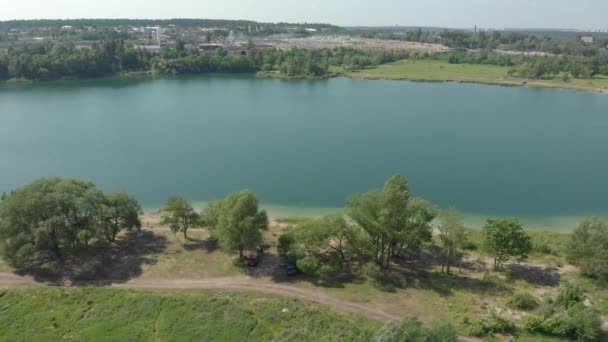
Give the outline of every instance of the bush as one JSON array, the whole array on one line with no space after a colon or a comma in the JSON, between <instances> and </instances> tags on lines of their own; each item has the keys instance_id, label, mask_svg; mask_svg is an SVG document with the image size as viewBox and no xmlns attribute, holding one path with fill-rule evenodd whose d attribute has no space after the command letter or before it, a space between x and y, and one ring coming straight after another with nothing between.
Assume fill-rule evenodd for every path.
<instances>
[{"instance_id":1,"label":"bush","mask_svg":"<svg viewBox=\"0 0 608 342\"><path fill-rule=\"evenodd\" d=\"M608 278L608 223L602 221L596 218L592 218L586 220L579 225L572 234L572 238L567 247L567 260L574 265L579 267L584 274L588 276L596 276Z\"/></svg>"},{"instance_id":2,"label":"bush","mask_svg":"<svg viewBox=\"0 0 608 342\"><path fill-rule=\"evenodd\" d=\"M573 338L576 338L580 341L591 341L596 339L600 333L601 327L601 321L600 316L597 311L590 307L585 306L583 303L578 303L568 309L568 315L567 324L569 328L568 335Z\"/></svg>"},{"instance_id":3,"label":"bush","mask_svg":"<svg viewBox=\"0 0 608 342\"><path fill-rule=\"evenodd\" d=\"M319 270L320 266L320 264L318 259L314 257L309 256L304 258L297 260L297 267L304 273L308 275L314 275Z\"/></svg>"},{"instance_id":4,"label":"bush","mask_svg":"<svg viewBox=\"0 0 608 342\"><path fill-rule=\"evenodd\" d=\"M538 332L543 332L543 325L544 321L542 317L535 315L526 315L522 317L523 329L533 333Z\"/></svg>"},{"instance_id":5,"label":"bush","mask_svg":"<svg viewBox=\"0 0 608 342\"><path fill-rule=\"evenodd\" d=\"M522 318L524 329L528 331L566 337L580 341L595 341L601 332L601 322L599 314L592 308L586 306L580 302L573 305L566 310L563 310L544 319L542 317L534 315L527 315Z\"/></svg>"},{"instance_id":6,"label":"bush","mask_svg":"<svg viewBox=\"0 0 608 342\"><path fill-rule=\"evenodd\" d=\"M491 317L479 319L473 322L468 331L470 335L477 336L492 336L496 333L505 334L509 334L515 332L515 326L512 322L505 318L496 314L497 313L493 313L489 316Z\"/></svg>"},{"instance_id":7,"label":"bush","mask_svg":"<svg viewBox=\"0 0 608 342\"><path fill-rule=\"evenodd\" d=\"M328 264L324 264L326 265L321 266L318 271L319 275L324 278L330 278L334 276L339 273L341 269L336 268L334 265Z\"/></svg>"},{"instance_id":8,"label":"bush","mask_svg":"<svg viewBox=\"0 0 608 342\"><path fill-rule=\"evenodd\" d=\"M452 325L448 324L442 324L440 325L435 325L428 328L427 341L432 342L454 342L458 341L456 329Z\"/></svg>"},{"instance_id":9,"label":"bush","mask_svg":"<svg viewBox=\"0 0 608 342\"><path fill-rule=\"evenodd\" d=\"M554 305L559 306L564 308L568 308L575 304L580 303L584 301L584 290L577 285L568 283L564 283L560 288Z\"/></svg>"},{"instance_id":10,"label":"bush","mask_svg":"<svg viewBox=\"0 0 608 342\"><path fill-rule=\"evenodd\" d=\"M379 330L372 340L374 342L457 342L457 335L455 329L450 325L444 325L432 326L426 329L417 319L413 318L402 321L394 321L387 324Z\"/></svg>"},{"instance_id":11,"label":"bush","mask_svg":"<svg viewBox=\"0 0 608 342\"><path fill-rule=\"evenodd\" d=\"M463 246L464 251L465 250L472 251L477 251L479 247L478 246L475 242L471 241L467 241Z\"/></svg>"},{"instance_id":12,"label":"bush","mask_svg":"<svg viewBox=\"0 0 608 342\"><path fill-rule=\"evenodd\" d=\"M535 297L531 294L524 291L520 291L515 293L508 299L507 304L512 308L522 310L533 310L538 306L538 302Z\"/></svg>"},{"instance_id":13,"label":"bush","mask_svg":"<svg viewBox=\"0 0 608 342\"><path fill-rule=\"evenodd\" d=\"M291 228L288 228L278 239L278 241L277 250L280 255L288 255L292 246L295 241L294 237L291 231Z\"/></svg>"},{"instance_id":14,"label":"bush","mask_svg":"<svg viewBox=\"0 0 608 342\"><path fill-rule=\"evenodd\" d=\"M382 271L380 267L380 266L373 262L369 262L363 266L361 270L361 274L369 281L374 282L378 282L382 276Z\"/></svg>"}]
</instances>

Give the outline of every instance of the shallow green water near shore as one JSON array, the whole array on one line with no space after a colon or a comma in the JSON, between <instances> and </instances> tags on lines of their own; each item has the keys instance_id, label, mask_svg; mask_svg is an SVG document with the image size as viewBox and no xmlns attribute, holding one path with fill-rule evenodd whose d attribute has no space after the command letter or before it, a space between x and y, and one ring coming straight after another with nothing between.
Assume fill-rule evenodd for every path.
<instances>
[{"instance_id":1,"label":"shallow green water near shore","mask_svg":"<svg viewBox=\"0 0 608 342\"><path fill-rule=\"evenodd\" d=\"M487 216L515 216L536 227L568 229L583 215L608 215L608 95L560 90L515 88L466 84L416 83L401 81L366 81L341 78L316 81L282 81L237 75L162 79L113 79L14 85L0 85L0 191L8 191L43 176L63 176L90 179L106 190L128 190L147 208L159 207L168 196L178 193L200 203L243 188L253 188L277 215L314 215L342 207L347 196L381 186L389 176L398 172L408 177L413 194L445 206L452 204L469 214L469 222L479 222Z\"/></svg>"}]
</instances>

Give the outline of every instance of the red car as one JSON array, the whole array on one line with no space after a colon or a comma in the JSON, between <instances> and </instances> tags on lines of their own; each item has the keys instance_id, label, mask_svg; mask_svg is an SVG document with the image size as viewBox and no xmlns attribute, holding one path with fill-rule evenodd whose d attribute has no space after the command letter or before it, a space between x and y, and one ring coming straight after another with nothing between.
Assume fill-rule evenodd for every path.
<instances>
[{"instance_id":1,"label":"red car","mask_svg":"<svg viewBox=\"0 0 608 342\"><path fill-rule=\"evenodd\" d=\"M247 265L250 267L257 267L259 263L259 256L257 255L251 255L248 260Z\"/></svg>"}]
</instances>

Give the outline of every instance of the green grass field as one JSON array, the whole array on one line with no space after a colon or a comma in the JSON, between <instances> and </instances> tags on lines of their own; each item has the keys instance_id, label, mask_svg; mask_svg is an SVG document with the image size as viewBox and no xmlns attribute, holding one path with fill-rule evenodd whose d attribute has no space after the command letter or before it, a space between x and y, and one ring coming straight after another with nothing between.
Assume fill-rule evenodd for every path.
<instances>
[{"instance_id":1,"label":"green grass field","mask_svg":"<svg viewBox=\"0 0 608 342\"><path fill-rule=\"evenodd\" d=\"M558 78L537 80L507 76L509 67L490 65L450 64L446 61L434 60L404 60L386 64L374 68L352 72L337 68L332 70L348 77L364 79L383 79L425 81L449 81L488 84L519 86L526 82L528 86L562 88L581 90L607 91L608 85L608 77L603 76L590 79L572 79L566 82Z\"/></svg>"},{"instance_id":2,"label":"green grass field","mask_svg":"<svg viewBox=\"0 0 608 342\"><path fill-rule=\"evenodd\" d=\"M368 341L381 324L349 315L335 313L322 306L306 303L292 299L244 294L196 292L190 293L164 293L94 288L72 289L31 288L0 291L0 340L17 341L97 340L120 341L269 341L273 340L322 341Z\"/></svg>"}]
</instances>

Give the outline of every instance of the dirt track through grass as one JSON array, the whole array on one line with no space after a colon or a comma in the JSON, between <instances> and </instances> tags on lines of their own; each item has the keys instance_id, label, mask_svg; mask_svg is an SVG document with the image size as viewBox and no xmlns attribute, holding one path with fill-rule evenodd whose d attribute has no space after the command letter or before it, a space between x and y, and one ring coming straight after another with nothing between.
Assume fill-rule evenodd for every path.
<instances>
[{"instance_id":1,"label":"dirt track through grass","mask_svg":"<svg viewBox=\"0 0 608 342\"><path fill-rule=\"evenodd\" d=\"M401 318L370 307L336 298L316 290L299 288L288 284L278 284L246 277L226 277L203 280L171 279L136 279L123 283L112 284L111 286L117 288L171 290L212 290L246 292L254 292L295 298L326 305L343 312L348 312L364 316L371 319L383 321L400 319ZM0 273L0 287L8 287L32 285L38 284L30 277L24 277L7 273Z\"/></svg>"}]
</instances>

